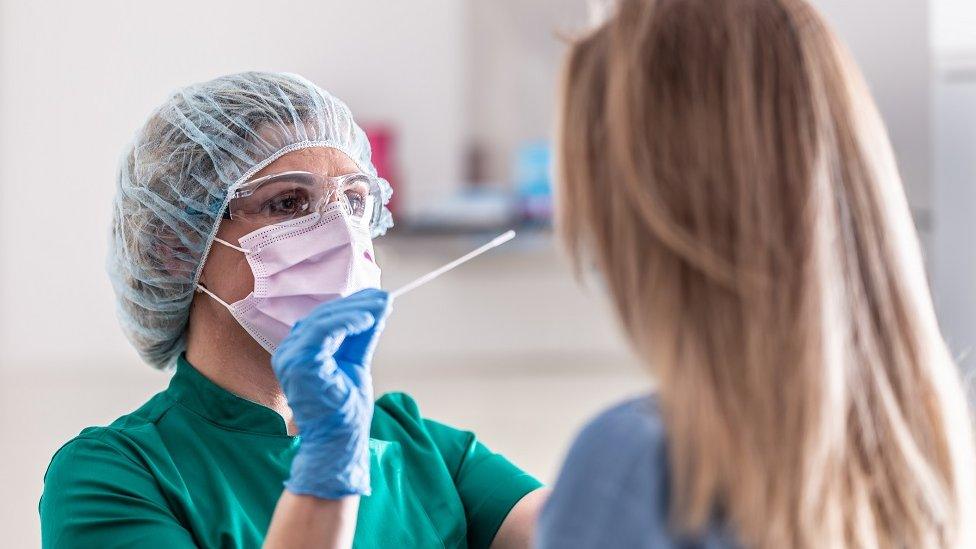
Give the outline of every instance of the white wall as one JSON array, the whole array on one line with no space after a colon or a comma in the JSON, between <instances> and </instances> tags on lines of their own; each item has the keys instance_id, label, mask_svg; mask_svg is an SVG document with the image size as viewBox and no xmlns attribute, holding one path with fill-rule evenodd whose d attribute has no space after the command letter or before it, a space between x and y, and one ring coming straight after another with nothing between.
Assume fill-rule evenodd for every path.
<instances>
[{"instance_id":1,"label":"white wall","mask_svg":"<svg viewBox=\"0 0 976 549\"><path fill-rule=\"evenodd\" d=\"M932 15L933 46L936 54L935 91L935 164L933 278L934 294L942 328L951 350L966 369L971 372L976 366L976 249L976 225L973 220L976 203L976 3L971 0L934 0Z\"/></svg>"},{"instance_id":2,"label":"white wall","mask_svg":"<svg viewBox=\"0 0 976 549\"><path fill-rule=\"evenodd\" d=\"M932 0L932 11L931 24L934 50L941 55L952 55L976 52L976 3L972 0Z\"/></svg>"},{"instance_id":3,"label":"white wall","mask_svg":"<svg viewBox=\"0 0 976 549\"><path fill-rule=\"evenodd\" d=\"M515 148L521 141L546 137L551 128L559 65L565 46L558 36L560 32L572 34L586 19L586 2L567 2L563 0L473 0L468 13L473 31L468 35L470 136L488 147L488 174L495 180L509 178ZM928 223L932 206L931 157L931 67L927 0L812 0L824 13L848 45L863 71L888 126L906 185L909 200L916 215L924 244L929 245ZM972 0L940 0L944 2L968 2Z\"/></svg>"},{"instance_id":4,"label":"white wall","mask_svg":"<svg viewBox=\"0 0 976 549\"><path fill-rule=\"evenodd\" d=\"M467 47L468 134L470 139L484 147L486 176L490 182L507 182L511 180L515 153L518 146L525 141L547 139L551 134L555 110L555 97L562 57L566 50L566 43L558 35L576 32L587 20L587 3L583 1L551 0L470 0L467 16L470 32L466 34Z\"/></svg>"},{"instance_id":5,"label":"white wall","mask_svg":"<svg viewBox=\"0 0 976 549\"><path fill-rule=\"evenodd\" d=\"M976 225L973 220L976 203L976 62L967 78L954 78L954 73L943 73L936 87L936 151L935 240L934 294L942 328L950 348L963 366L970 370L976 365L976 261Z\"/></svg>"},{"instance_id":6,"label":"white wall","mask_svg":"<svg viewBox=\"0 0 976 549\"><path fill-rule=\"evenodd\" d=\"M178 86L226 73L252 69L298 71L346 100L360 120L390 121L400 127L401 168L410 185L408 200L459 179L461 152L464 2L454 0L273 2L250 0L135 2L124 0L68 2L1 0L0 7L0 248L5 253L0 268L0 364L4 367L79 366L96 362L137 360L119 334L111 306L112 296L103 268L116 161L123 147L151 110Z\"/></svg>"},{"instance_id":7,"label":"white wall","mask_svg":"<svg viewBox=\"0 0 976 549\"><path fill-rule=\"evenodd\" d=\"M929 248L929 222L932 205L931 82L932 72L928 1L921 0L811 0L819 7L848 46L863 72L888 128L908 195L924 245Z\"/></svg>"}]
</instances>

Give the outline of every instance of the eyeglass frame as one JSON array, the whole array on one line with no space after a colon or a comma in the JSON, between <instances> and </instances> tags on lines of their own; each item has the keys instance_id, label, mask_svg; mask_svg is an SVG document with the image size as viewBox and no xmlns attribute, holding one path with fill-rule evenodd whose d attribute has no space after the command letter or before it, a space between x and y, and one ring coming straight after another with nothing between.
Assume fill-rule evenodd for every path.
<instances>
[{"instance_id":1,"label":"eyeglass frame","mask_svg":"<svg viewBox=\"0 0 976 549\"><path fill-rule=\"evenodd\" d=\"M363 178L369 183L369 190L367 194L374 197L375 204L373 211L372 219L368 220L368 226L372 229L378 225L382 217L383 204L380 189L379 178L362 172L356 172L335 176L327 176L302 170L290 170L270 174L245 182L238 186L227 200L227 205L223 212L222 219L227 220L234 219L231 212L231 204L235 199L248 197L254 194L261 185L267 181L289 175L298 174L305 176L311 176L317 179L323 179L334 184L332 192L337 191L343 187L344 183L350 180Z\"/></svg>"}]
</instances>

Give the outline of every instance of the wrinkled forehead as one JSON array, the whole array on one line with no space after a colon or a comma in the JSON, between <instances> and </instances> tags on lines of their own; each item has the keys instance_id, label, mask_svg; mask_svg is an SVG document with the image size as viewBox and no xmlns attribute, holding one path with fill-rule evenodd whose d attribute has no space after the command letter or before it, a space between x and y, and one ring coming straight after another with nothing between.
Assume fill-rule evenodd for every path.
<instances>
[{"instance_id":1,"label":"wrinkled forehead","mask_svg":"<svg viewBox=\"0 0 976 549\"><path fill-rule=\"evenodd\" d=\"M272 174L293 171L303 171L332 177L361 172L359 165L349 155L335 147L323 146L314 146L289 152L283 155L261 169L247 180L251 181Z\"/></svg>"}]
</instances>

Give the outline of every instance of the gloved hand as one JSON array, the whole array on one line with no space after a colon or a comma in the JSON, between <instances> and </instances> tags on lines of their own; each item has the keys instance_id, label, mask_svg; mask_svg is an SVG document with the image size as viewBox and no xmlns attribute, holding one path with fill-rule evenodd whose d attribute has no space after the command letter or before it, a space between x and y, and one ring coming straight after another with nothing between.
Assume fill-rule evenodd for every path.
<instances>
[{"instance_id":1,"label":"gloved hand","mask_svg":"<svg viewBox=\"0 0 976 549\"><path fill-rule=\"evenodd\" d=\"M272 366L294 415L301 439L301 446L292 464L291 474L284 486L293 493L333 499L355 494L368 495L370 488L368 441L373 408L373 392L370 365L373 352L390 310L390 300L387 291L368 289L321 305L294 326L272 357Z\"/></svg>"}]
</instances>

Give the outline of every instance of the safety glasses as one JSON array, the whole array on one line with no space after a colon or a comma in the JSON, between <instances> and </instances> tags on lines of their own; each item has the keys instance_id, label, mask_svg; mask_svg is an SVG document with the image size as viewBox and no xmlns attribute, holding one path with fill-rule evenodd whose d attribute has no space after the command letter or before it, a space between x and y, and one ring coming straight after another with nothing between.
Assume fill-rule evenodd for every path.
<instances>
[{"instance_id":1,"label":"safety glasses","mask_svg":"<svg viewBox=\"0 0 976 549\"><path fill-rule=\"evenodd\" d=\"M261 177L244 183L233 194L225 214L226 218L245 221L262 226L278 223L305 216L318 211L333 203L338 203L349 217L374 229L381 218L382 202L379 183L375 177L366 174L356 173L333 177L302 171L289 171Z\"/></svg>"}]
</instances>

